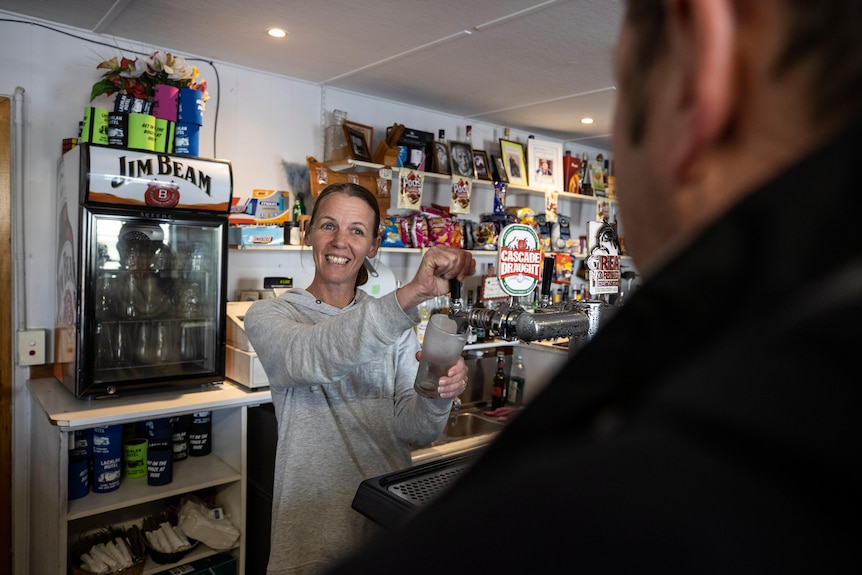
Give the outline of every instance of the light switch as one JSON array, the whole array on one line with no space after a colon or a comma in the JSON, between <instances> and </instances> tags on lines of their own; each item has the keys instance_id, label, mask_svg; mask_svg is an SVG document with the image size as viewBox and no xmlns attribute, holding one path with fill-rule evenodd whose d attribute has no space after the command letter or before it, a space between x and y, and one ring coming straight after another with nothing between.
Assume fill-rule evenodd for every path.
<instances>
[{"instance_id":1,"label":"light switch","mask_svg":"<svg viewBox=\"0 0 862 575\"><path fill-rule=\"evenodd\" d=\"M34 330L23 330L18 332L18 366L24 366L44 365L45 361L46 330L42 329L36 329Z\"/></svg>"}]
</instances>

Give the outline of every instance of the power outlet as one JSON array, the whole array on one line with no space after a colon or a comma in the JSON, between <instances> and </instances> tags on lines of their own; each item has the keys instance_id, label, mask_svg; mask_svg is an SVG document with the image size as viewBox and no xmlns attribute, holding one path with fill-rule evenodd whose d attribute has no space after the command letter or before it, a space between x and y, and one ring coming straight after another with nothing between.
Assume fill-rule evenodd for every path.
<instances>
[{"instance_id":1,"label":"power outlet","mask_svg":"<svg viewBox=\"0 0 862 575\"><path fill-rule=\"evenodd\" d=\"M46 346L46 330L42 329L37 329L33 330L23 330L18 332L18 366L32 366L45 364Z\"/></svg>"}]
</instances>

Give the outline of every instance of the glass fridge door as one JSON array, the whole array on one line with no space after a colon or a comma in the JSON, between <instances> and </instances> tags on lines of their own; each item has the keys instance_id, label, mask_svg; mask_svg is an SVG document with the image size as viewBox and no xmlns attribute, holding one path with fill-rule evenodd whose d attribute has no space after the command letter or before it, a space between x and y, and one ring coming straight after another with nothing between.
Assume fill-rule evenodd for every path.
<instances>
[{"instance_id":1,"label":"glass fridge door","mask_svg":"<svg viewBox=\"0 0 862 575\"><path fill-rule=\"evenodd\" d=\"M226 223L224 218L140 218L115 212L99 213L85 209L82 266L86 278L80 287L84 294L79 346L79 374L89 389L86 394L114 394L124 390L165 385L186 385L222 381L224 374L224 311Z\"/></svg>"}]
</instances>

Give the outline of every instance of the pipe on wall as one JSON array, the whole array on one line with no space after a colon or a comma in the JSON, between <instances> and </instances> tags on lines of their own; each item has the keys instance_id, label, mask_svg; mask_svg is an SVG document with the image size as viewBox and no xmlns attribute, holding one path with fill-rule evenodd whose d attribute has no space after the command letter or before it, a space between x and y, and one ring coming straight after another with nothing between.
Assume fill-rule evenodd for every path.
<instances>
[{"instance_id":1,"label":"pipe on wall","mask_svg":"<svg viewBox=\"0 0 862 575\"><path fill-rule=\"evenodd\" d=\"M16 331L26 329L27 310L26 303L26 282L25 263L26 259L24 205L24 187L23 183L24 165L24 91L23 87L17 87L13 96L12 117L12 142L11 157L12 161L11 180L11 199L13 214L12 239L14 251L14 285L13 290L16 301L13 311L13 321Z\"/></svg>"}]
</instances>

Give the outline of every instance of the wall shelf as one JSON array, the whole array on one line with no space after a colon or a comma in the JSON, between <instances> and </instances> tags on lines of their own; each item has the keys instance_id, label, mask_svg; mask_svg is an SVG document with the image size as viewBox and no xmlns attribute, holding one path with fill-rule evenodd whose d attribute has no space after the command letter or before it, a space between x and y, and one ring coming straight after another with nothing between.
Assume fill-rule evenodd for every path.
<instances>
[{"instance_id":1,"label":"wall shelf","mask_svg":"<svg viewBox=\"0 0 862 575\"><path fill-rule=\"evenodd\" d=\"M335 171L343 171L358 168L362 168L368 170L388 170L391 172L396 172L406 168L392 167L374 163L348 159L327 163L327 167ZM573 200L588 201L608 200L616 203L616 199L598 196L590 196L579 194L575 194L563 191L558 192L559 197ZM539 194L544 195L547 190L533 187L511 184L507 184L507 191L514 192ZM451 180L452 176L447 174L443 174L418 170L412 170L421 174L426 178L444 180ZM480 179L471 179L474 185L486 185L493 186L493 182L488 180Z\"/></svg>"}]
</instances>

